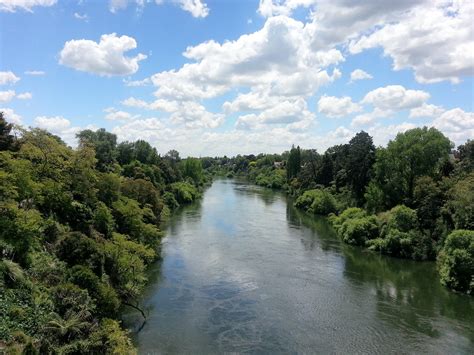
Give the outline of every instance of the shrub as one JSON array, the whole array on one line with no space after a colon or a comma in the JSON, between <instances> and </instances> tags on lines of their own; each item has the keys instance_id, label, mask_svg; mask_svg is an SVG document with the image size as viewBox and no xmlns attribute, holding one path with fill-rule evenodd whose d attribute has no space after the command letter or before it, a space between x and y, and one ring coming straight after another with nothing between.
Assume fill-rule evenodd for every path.
<instances>
[{"instance_id":1,"label":"shrub","mask_svg":"<svg viewBox=\"0 0 474 355\"><path fill-rule=\"evenodd\" d=\"M337 205L336 201L333 195L327 191L319 189L315 189L313 190L309 190L305 192L296 200L295 205L296 207L304 209L312 213L322 215L327 215L333 213L337 211L336 205Z\"/></svg>"},{"instance_id":2,"label":"shrub","mask_svg":"<svg viewBox=\"0 0 474 355\"><path fill-rule=\"evenodd\" d=\"M185 182L177 182L170 185L172 191L176 199L179 203L190 203L194 201L199 195L198 191L197 190L194 186L189 183Z\"/></svg>"},{"instance_id":3,"label":"shrub","mask_svg":"<svg viewBox=\"0 0 474 355\"><path fill-rule=\"evenodd\" d=\"M442 249L438 257L438 265L442 284L450 288L461 292L472 293L474 290L474 231L466 230L455 230L448 236Z\"/></svg>"},{"instance_id":4,"label":"shrub","mask_svg":"<svg viewBox=\"0 0 474 355\"><path fill-rule=\"evenodd\" d=\"M354 245L365 245L367 241L375 238L378 233L378 229L375 217L373 216L364 217L351 219L346 220L341 226L339 230L339 233L342 238L344 242Z\"/></svg>"}]
</instances>

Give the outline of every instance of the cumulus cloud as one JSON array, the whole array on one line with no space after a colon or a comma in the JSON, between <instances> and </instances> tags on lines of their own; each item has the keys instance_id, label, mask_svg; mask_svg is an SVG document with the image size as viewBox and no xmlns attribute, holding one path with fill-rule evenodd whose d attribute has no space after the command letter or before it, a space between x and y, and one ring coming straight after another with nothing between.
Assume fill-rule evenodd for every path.
<instances>
[{"instance_id":1,"label":"cumulus cloud","mask_svg":"<svg viewBox=\"0 0 474 355\"><path fill-rule=\"evenodd\" d=\"M71 121L67 119L62 116L39 116L34 119L34 125L38 127L46 130L58 136L71 146L75 146L77 142L76 134L82 130L85 129L97 130L99 128L93 125L88 125L84 127L72 126Z\"/></svg>"},{"instance_id":2,"label":"cumulus cloud","mask_svg":"<svg viewBox=\"0 0 474 355\"><path fill-rule=\"evenodd\" d=\"M472 76L474 72L474 27L471 22L474 17L474 8L470 1L455 1L451 3L438 1L431 5L413 8L397 22L388 24L370 34L351 41L349 48L351 53L357 53L369 48L382 47L385 55L390 56L393 60L393 68L397 70L410 68L414 71L416 80L421 83L433 83L446 80L456 83L464 76Z\"/></svg>"},{"instance_id":3,"label":"cumulus cloud","mask_svg":"<svg viewBox=\"0 0 474 355\"><path fill-rule=\"evenodd\" d=\"M257 129L261 128L266 129L268 125L282 125L291 130L306 129L314 121L315 115L308 110L306 101L300 98L295 100L287 100L278 102L273 106L267 108L258 114L249 114L240 116L236 123L236 128L241 129Z\"/></svg>"},{"instance_id":4,"label":"cumulus cloud","mask_svg":"<svg viewBox=\"0 0 474 355\"><path fill-rule=\"evenodd\" d=\"M25 11L32 12L34 7L49 7L55 5L57 2L57 0L0 0L0 11L10 12L14 12L19 9Z\"/></svg>"},{"instance_id":5,"label":"cumulus cloud","mask_svg":"<svg viewBox=\"0 0 474 355\"><path fill-rule=\"evenodd\" d=\"M24 74L32 76L42 76L46 74L44 71L35 70L31 70L29 71L25 71Z\"/></svg>"},{"instance_id":6,"label":"cumulus cloud","mask_svg":"<svg viewBox=\"0 0 474 355\"><path fill-rule=\"evenodd\" d=\"M380 118L383 118L391 116L394 112L393 110L381 109L376 107L373 111L364 113L356 116L351 122L351 126L354 127L366 125L373 123L375 121Z\"/></svg>"},{"instance_id":7,"label":"cumulus cloud","mask_svg":"<svg viewBox=\"0 0 474 355\"><path fill-rule=\"evenodd\" d=\"M105 117L106 120L114 121L119 120L130 120L134 118L138 118L139 116L140 115L134 116L128 112L123 111L110 107L103 110L108 114Z\"/></svg>"},{"instance_id":8,"label":"cumulus cloud","mask_svg":"<svg viewBox=\"0 0 474 355\"><path fill-rule=\"evenodd\" d=\"M15 96L16 95L14 90L10 90L6 91L0 91L0 103L5 103L11 101Z\"/></svg>"},{"instance_id":9,"label":"cumulus cloud","mask_svg":"<svg viewBox=\"0 0 474 355\"><path fill-rule=\"evenodd\" d=\"M59 63L66 66L74 69L104 76L125 75L130 75L136 73L139 68L139 62L147 58L147 56L141 53L133 57L125 56L125 52L137 48L137 44L134 38L125 35L121 36L117 36L115 32L111 34L105 34L101 36L99 43L89 40L84 39L67 41L60 53Z\"/></svg>"},{"instance_id":10,"label":"cumulus cloud","mask_svg":"<svg viewBox=\"0 0 474 355\"><path fill-rule=\"evenodd\" d=\"M431 97L427 92L419 90L409 90L400 85L390 85L385 87L381 87L367 93L361 103L366 104L372 104L373 106L382 110L390 110L397 111L405 109L409 109L421 106L424 103Z\"/></svg>"},{"instance_id":11,"label":"cumulus cloud","mask_svg":"<svg viewBox=\"0 0 474 355\"><path fill-rule=\"evenodd\" d=\"M351 98L347 96L341 97L340 98L336 97L323 95L318 102L318 112L323 114L329 117L342 117L362 110L362 108L359 104L352 102Z\"/></svg>"},{"instance_id":12,"label":"cumulus cloud","mask_svg":"<svg viewBox=\"0 0 474 355\"><path fill-rule=\"evenodd\" d=\"M336 68L331 73L323 68L336 64L344 60L341 52L335 49L327 51L314 51L310 48L303 23L287 17L275 17L268 20L261 30L221 44L214 41L205 42L193 47L188 47L184 53L185 57L196 62L186 64L178 70L165 71L152 76L151 80L158 89L155 93L156 97L180 100L194 100L214 98L223 94L235 87L248 87L255 97L270 99L275 96L304 96L311 95L320 87L337 79L342 75Z\"/></svg>"},{"instance_id":13,"label":"cumulus cloud","mask_svg":"<svg viewBox=\"0 0 474 355\"><path fill-rule=\"evenodd\" d=\"M32 98L32 94L29 92L23 92L25 93L18 94L16 97L17 99L24 100L28 100Z\"/></svg>"},{"instance_id":14,"label":"cumulus cloud","mask_svg":"<svg viewBox=\"0 0 474 355\"><path fill-rule=\"evenodd\" d=\"M35 118L34 122L37 127L47 130L53 133L61 132L66 129L70 127L71 124L69 120L61 116L48 117L46 116L39 116Z\"/></svg>"},{"instance_id":15,"label":"cumulus cloud","mask_svg":"<svg viewBox=\"0 0 474 355\"><path fill-rule=\"evenodd\" d=\"M19 114L15 113L13 109L7 108L0 108L0 112L3 112L4 116L4 117L8 122L16 124L21 124L22 122L22 118Z\"/></svg>"},{"instance_id":16,"label":"cumulus cloud","mask_svg":"<svg viewBox=\"0 0 474 355\"><path fill-rule=\"evenodd\" d=\"M14 84L20 80L20 78L16 76L13 72L9 71L8 72L4 71L5 72L0 72L0 85L13 84Z\"/></svg>"},{"instance_id":17,"label":"cumulus cloud","mask_svg":"<svg viewBox=\"0 0 474 355\"><path fill-rule=\"evenodd\" d=\"M207 5L207 4L200 0L173 0L178 3L183 10L189 12L192 16L197 18L202 17L202 18L207 17L209 13L209 9Z\"/></svg>"},{"instance_id":18,"label":"cumulus cloud","mask_svg":"<svg viewBox=\"0 0 474 355\"><path fill-rule=\"evenodd\" d=\"M207 17L209 13L209 9L206 3L201 0L165 0L167 1L176 4L183 10L190 13L193 17L200 18ZM138 0L109 0L109 10L113 13L126 9L130 3L135 3L139 11L143 10L146 4L152 1ZM159 5L163 4L164 0L155 0L155 4Z\"/></svg>"},{"instance_id":19,"label":"cumulus cloud","mask_svg":"<svg viewBox=\"0 0 474 355\"><path fill-rule=\"evenodd\" d=\"M456 108L444 112L432 122L433 126L437 128L447 135L449 138L454 140L456 144L460 144L464 143L468 139L473 139L474 135L474 112L466 112L460 108Z\"/></svg>"},{"instance_id":20,"label":"cumulus cloud","mask_svg":"<svg viewBox=\"0 0 474 355\"><path fill-rule=\"evenodd\" d=\"M436 117L442 114L445 110L441 107L436 105L423 103L425 104L418 107L411 109L410 112L409 116L410 118L429 117Z\"/></svg>"},{"instance_id":21,"label":"cumulus cloud","mask_svg":"<svg viewBox=\"0 0 474 355\"><path fill-rule=\"evenodd\" d=\"M357 70L352 71L350 77L350 81L353 82L358 81L356 80L372 79L373 77L372 75L360 69L355 69Z\"/></svg>"}]
</instances>

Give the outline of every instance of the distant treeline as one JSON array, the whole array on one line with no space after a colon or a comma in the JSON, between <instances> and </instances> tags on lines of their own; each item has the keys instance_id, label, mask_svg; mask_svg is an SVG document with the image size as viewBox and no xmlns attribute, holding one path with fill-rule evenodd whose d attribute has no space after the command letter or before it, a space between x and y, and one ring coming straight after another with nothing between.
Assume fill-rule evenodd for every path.
<instances>
[{"instance_id":1,"label":"distant treeline","mask_svg":"<svg viewBox=\"0 0 474 355\"><path fill-rule=\"evenodd\" d=\"M146 282L146 267L160 256L161 224L174 208L197 199L208 179L204 174L199 158L180 159L178 152L172 150L162 157L145 141L117 143L117 136L102 129L81 131L77 136L80 143L76 149L69 148L59 137L40 129L25 129L8 124L0 112L0 353L49 354L128 354L136 353L128 335L118 320L120 307L132 307L146 316L138 301Z\"/></svg>"},{"instance_id":2,"label":"distant treeline","mask_svg":"<svg viewBox=\"0 0 474 355\"><path fill-rule=\"evenodd\" d=\"M441 283L456 291L474 294L474 141L470 140L456 148L438 129L425 127L412 129L399 134L384 147L375 147L371 136L365 132L358 133L346 144L330 147L322 155L312 148L308 150L292 147L290 151L279 154L266 154L216 158L202 158L203 166L212 173L228 176L242 175L259 185L286 190L296 198L295 206L314 214L329 216L334 228L345 243L366 247L377 252L397 257L419 260L437 260Z\"/></svg>"}]
</instances>

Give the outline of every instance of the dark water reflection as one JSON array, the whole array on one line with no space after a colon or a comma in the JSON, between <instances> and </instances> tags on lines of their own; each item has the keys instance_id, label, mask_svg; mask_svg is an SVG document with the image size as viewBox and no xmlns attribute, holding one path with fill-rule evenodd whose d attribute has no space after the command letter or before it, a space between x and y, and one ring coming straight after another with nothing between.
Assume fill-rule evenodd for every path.
<instances>
[{"instance_id":1,"label":"dark water reflection","mask_svg":"<svg viewBox=\"0 0 474 355\"><path fill-rule=\"evenodd\" d=\"M474 301L471 297L450 293L439 285L434 263L419 263L385 257L342 244L324 219L315 219L294 209L291 202L284 195L233 180L222 180L214 183L201 202L188 207L175 214L169 225L163 248L163 259L151 272L151 282L143 301L150 313L147 323L135 337L141 353L221 353L226 352L255 353L471 353L474 346ZM140 319L128 313L124 320L135 329L140 325Z\"/></svg>"}]
</instances>

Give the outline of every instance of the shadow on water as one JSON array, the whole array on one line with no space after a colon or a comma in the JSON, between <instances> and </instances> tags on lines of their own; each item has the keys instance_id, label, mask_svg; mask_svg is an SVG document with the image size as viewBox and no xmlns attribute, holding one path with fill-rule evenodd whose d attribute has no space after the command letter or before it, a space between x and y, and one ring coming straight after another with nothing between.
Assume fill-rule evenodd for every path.
<instances>
[{"instance_id":1,"label":"shadow on water","mask_svg":"<svg viewBox=\"0 0 474 355\"><path fill-rule=\"evenodd\" d=\"M466 326L461 330L474 345L474 297L454 293L444 288L440 283L435 262L419 262L388 257L357 247L346 245L340 241L330 224L325 218L312 216L293 207L293 201L288 198L287 211L287 218L290 224L299 227L305 226L314 232L313 236L300 239L305 249L313 249L318 247L325 251L331 251L342 254L344 258L344 277L356 287L368 288L376 295L378 317L384 321L398 325L406 329L422 333L428 336L437 338L443 335L441 329L433 320L439 317L455 321L461 320Z\"/></svg>"}]
</instances>

